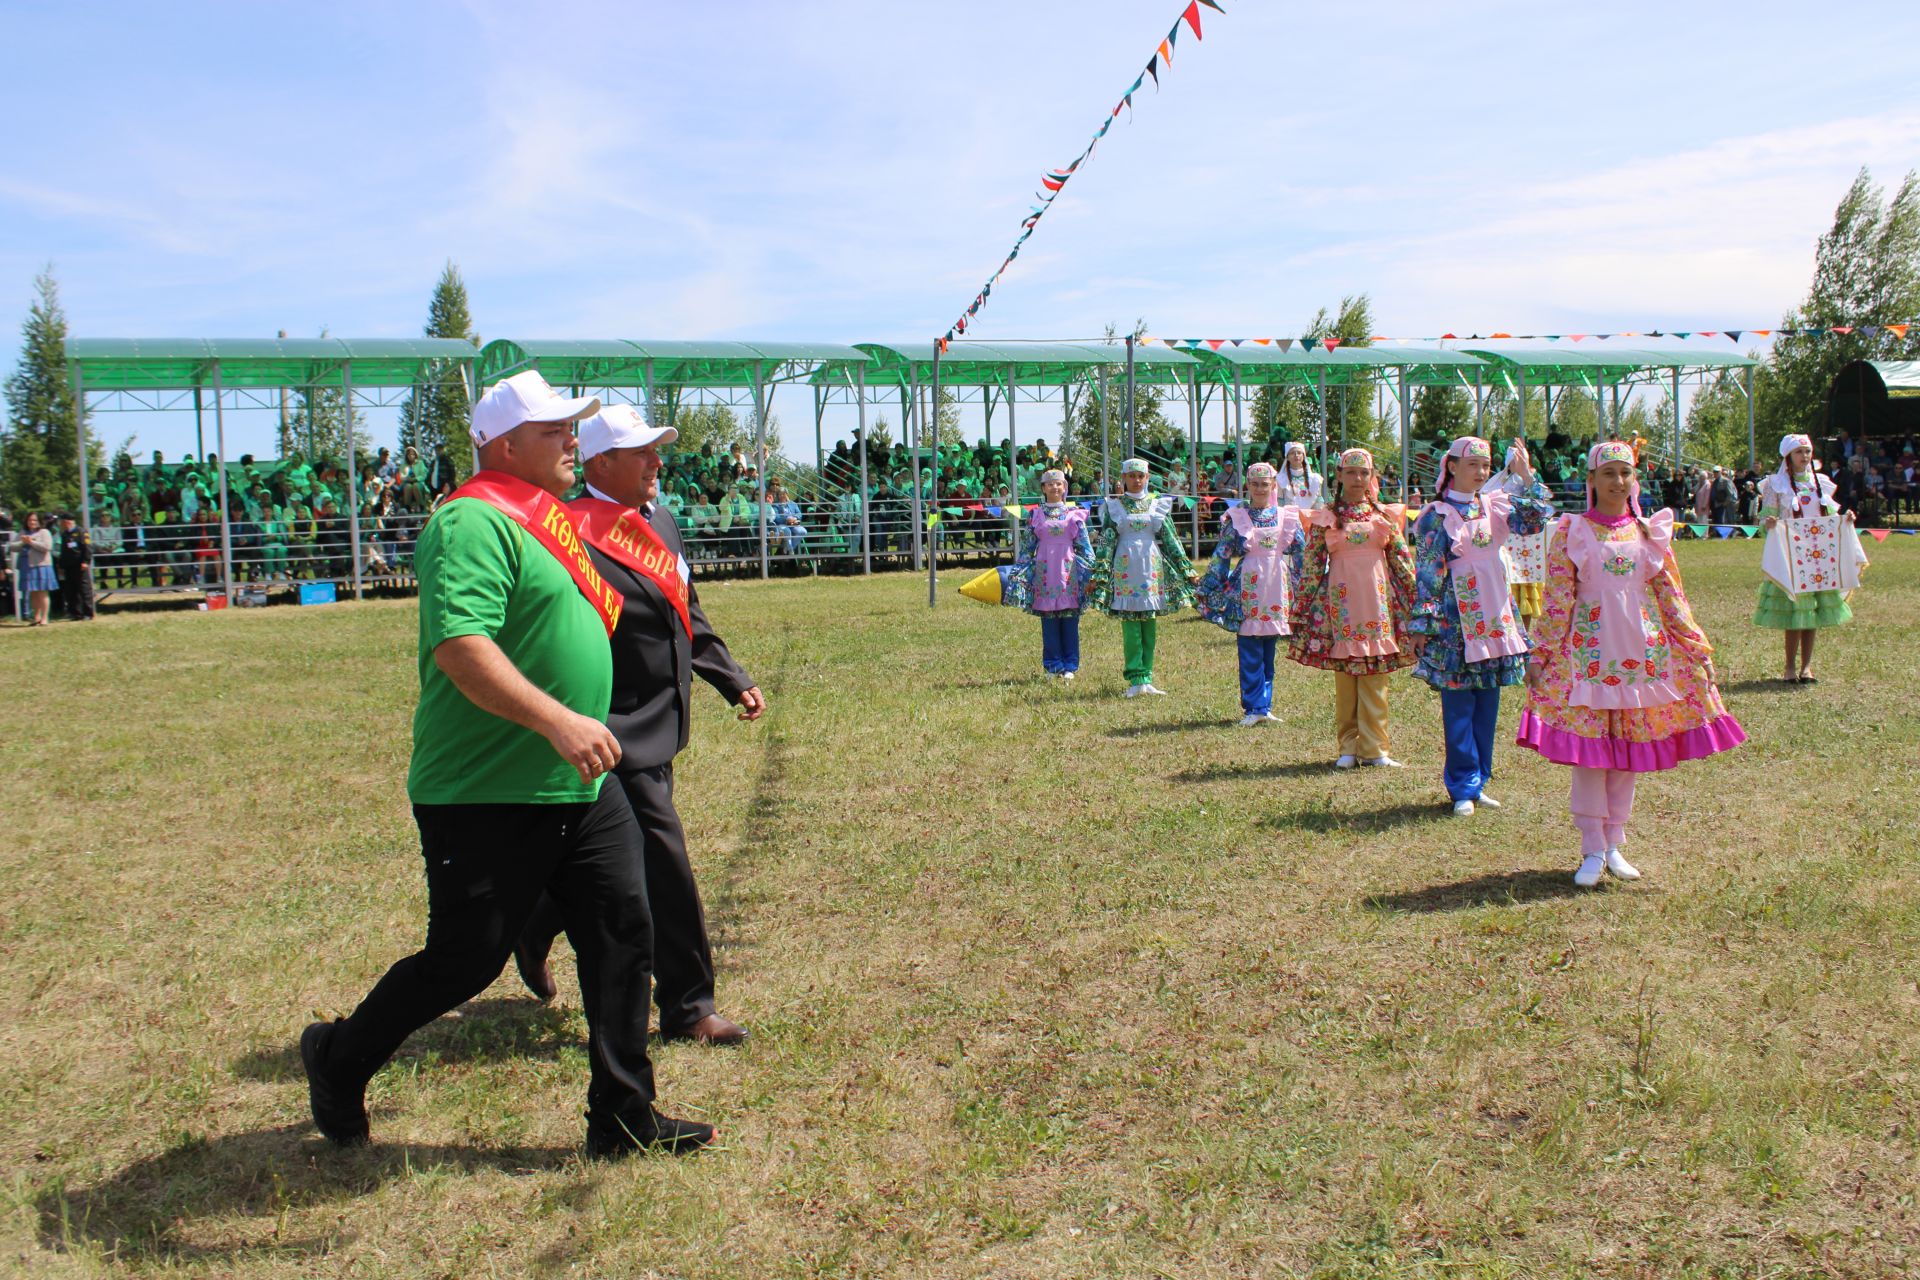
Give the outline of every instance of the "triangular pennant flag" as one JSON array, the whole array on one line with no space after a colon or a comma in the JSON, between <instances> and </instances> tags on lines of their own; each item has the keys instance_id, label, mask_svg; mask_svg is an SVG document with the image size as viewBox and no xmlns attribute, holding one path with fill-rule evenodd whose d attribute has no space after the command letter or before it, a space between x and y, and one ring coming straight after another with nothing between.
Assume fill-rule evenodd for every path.
<instances>
[{"instance_id":1,"label":"triangular pennant flag","mask_svg":"<svg viewBox=\"0 0 1920 1280\"><path fill-rule=\"evenodd\" d=\"M1158 88L1157 65L1158 61L1157 55L1150 58L1146 66L1146 73L1153 78L1156 89Z\"/></svg>"},{"instance_id":2,"label":"triangular pennant flag","mask_svg":"<svg viewBox=\"0 0 1920 1280\"><path fill-rule=\"evenodd\" d=\"M1573 334L1568 336L1571 341L1577 342L1588 336L1584 334Z\"/></svg>"},{"instance_id":3,"label":"triangular pennant flag","mask_svg":"<svg viewBox=\"0 0 1920 1280\"><path fill-rule=\"evenodd\" d=\"M1723 539L1731 538L1733 531L1733 527L1725 525L1716 525L1714 528L1717 536Z\"/></svg>"},{"instance_id":4,"label":"triangular pennant flag","mask_svg":"<svg viewBox=\"0 0 1920 1280\"><path fill-rule=\"evenodd\" d=\"M1826 327L1810 327L1797 331L1801 334L1808 336L1821 336L1827 332Z\"/></svg>"},{"instance_id":5,"label":"triangular pennant flag","mask_svg":"<svg viewBox=\"0 0 1920 1280\"><path fill-rule=\"evenodd\" d=\"M1199 3L1203 3L1209 8L1213 9L1217 12L1225 13L1223 8L1213 0L1198 0Z\"/></svg>"},{"instance_id":6,"label":"triangular pennant flag","mask_svg":"<svg viewBox=\"0 0 1920 1280\"><path fill-rule=\"evenodd\" d=\"M1050 175L1043 179L1043 185L1050 191L1059 191L1064 185L1065 178L1056 179Z\"/></svg>"},{"instance_id":7,"label":"triangular pennant flag","mask_svg":"<svg viewBox=\"0 0 1920 1280\"><path fill-rule=\"evenodd\" d=\"M1301 338L1299 342L1303 350L1312 351L1315 347L1317 339L1311 338Z\"/></svg>"},{"instance_id":8,"label":"triangular pennant flag","mask_svg":"<svg viewBox=\"0 0 1920 1280\"><path fill-rule=\"evenodd\" d=\"M1561 335L1553 335L1544 335L1546 340L1550 342L1557 341L1560 339Z\"/></svg>"},{"instance_id":9,"label":"triangular pennant flag","mask_svg":"<svg viewBox=\"0 0 1920 1280\"><path fill-rule=\"evenodd\" d=\"M1693 537L1697 539L1705 539L1707 532L1707 526L1703 524L1698 525L1687 525Z\"/></svg>"},{"instance_id":10,"label":"triangular pennant flag","mask_svg":"<svg viewBox=\"0 0 1920 1280\"><path fill-rule=\"evenodd\" d=\"M1725 335L1732 341L1737 343L1743 331L1735 330L1725 331Z\"/></svg>"},{"instance_id":11,"label":"triangular pennant flag","mask_svg":"<svg viewBox=\"0 0 1920 1280\"><path fill-rule=\"evenodd\" d=\"M1196 40L1203 39L1201 27L1198 4L1198 0L1193 0L1182 15L1182 19L1190 25Z\"/></svg>"},{"instance_id":12,"label":"triangular pennant flag","mask_svg":"<svg viewBox=\"0 0 1920 1280\"><path fill-rule=\"evenodd\" d=\"M1758 329L1750 331L1755 335L1761 337L1769 337L1774 331L1766 329Z\"/></svg>"},{"instance_id":13,"label":"triangular pennant flag","mask_svg":"<svg viewBox=\"0 0 1920 1280\"><path fill-rule=\"evenodd\" d=\"M1690 336L1690 332L1675 331L1671 336L1684 340Z\"/></svg>"},{"instance_id":14,"label":"triangular pennant flag","mask_svg":"<svg viewBox=\"0 0 1920 1280\"><path fill-rule=\"evenodd\" d=\"M1209 348L1216 351L1224 344L1225 340L1217 339L1205 340Z\"/></svg>"},{"instance_id":15,"label":"triangular pennant flag","mask_svg":"<svg viewBox=\"0 0 1920 1280\"><path fill-rule=\"evenodd\" d=\"M1241 346L1244 340L1242 339L1232 339L1231 342L1233 346L1237 347Z\"/></svg>"},{"instance_id":16,"label":"triangular pennant flag","mask_svg":"<svg viewBox=\"0 0 1920 1280\"><path fill-rule=\"evenodd\" d=\"M1180 30L1180 23L1178 19L1170 30L1164 44L1169 50L1177 44L1178 31Z\"/></svg>"},{"instance_id":17,"label":"triangular pennant flag","mask_svg":"<svg viewBox=\"0 0 1920 1280\"><path fill-rule=\"evenodd\" d=\"M1161 339L1164 344L1170 348L1176 347L1177 339Z\"/></svg>"},{"instance_id":18,"label":"triangular pennant flag","mask_svg":"<svg viewBox=\"0 0 1920 1280\"><path fill-rule=\"evenodd\" d=\"M1852 334L1855 329L1851 326L1832 326L1831 332L1844 335Z\"/></svg>"},{"instance_id":19,"label":"triangular pennant flag","mask_svg":"<svg viewBox=\"0 0 1920 1280\"><path fill-rule=\"evenodd\" d=\"M1268 346L1274 341L1269 338L1258 338L1253 340L1257 346Z\"/></svg>"},{"instance_id":20,"label":"triangular pennant flag","mask_svg":"<svg viewBox=\"0 0 1920 1280\"><path fill-rule=\"evenodd\" d=\"M1697 331L1697 335L1703 337L1710 337L1717 336L1717 331Z\"/></svg>"},{"instance_id":21,"label":"triangular pennant flag","mask_svg":"<svg viewBox=\"0 0 1920 1280\"><path fill-rule=\"evenodd\" d=\"M1906 322L1899 324L1890 324L1883 327L1886 331L1894 334L1896 338L1904 340L1910 327Z\"/></svg>"},{"instance_id":22,"label":"triangular pennant flag","mask_svg":"<svg viewBox=\"0 0 1920 1280\"><path fill-rule=\"evenodd\" d=\"M1286 352L1290 350L1293 344L1293 339L1288 338L1274 339L1282 352Z\"/></svg>"},{"instance_id":23,"label":"triangular pennant flag","mask_svg":"<svg viewBox=\"0 0 1920 1280\"><path fill-rule=\"evenodd\" d=\"M1441 335L1439 340L1457 340L1457 335L1450 332Z\"/></svg>"},{"instance_id":24,"label":"triangular pennant flag","mask_svg":"<svg viewBox=\"0 0 1920 1280\"><path fill-rule=\"evenodd\" d=\"M1879 326L1864 325L1859 327L1858 331L1863 337L1872 338L1878 335L1881 330Z\"/></svg>"},{"instance_id":25,"label":"triangular pennant flag","mask_svg":"<svg viewBox=\"0 0 1920 1280\"><path fill-rule=\"evenodd\" d=\"M1170 68L1171 64L1171 50L1167 41L1163 40L1158 48L1161 65ZM1175 32L1178 29L1176 23Z\"/></svg>"},{"instance_id":26,"label":"triangular pennant flag","mask_svg":"<svg viewBox=\"0 0 1920 1280\"><path fill-rule=\"evenodd\" d=\"M1615 336L1611 334L1598 334L1600 335L1595 335L1598 340L1605 340Z\"/></svg>"},{"instance_id":27,"label":"triangular pennant flag","mask_svg":"<svg viewBox=\"0 0 1920 1280\"><path fill-rule=\"evenodd\" d=\"M1889 535L1890 530L1877 528L1865 531L1878 542L1884 543Z\"/></svg>"},{"instance_id":28,"label":"triangular pennant flag","mask_svg":"<svg viewBox=\"0 0 1920 1280\"><path fill-rule=\"evenodd\" d=\"M1511 339L1513 335L1505 332L1496 332L1488 335L1489 340L1498 339Z\"/></svg>"},{"instance_id":29,"label":"triangular pennant flag","mask_svg":"<svg viewBox=\"0 0 1920 1280\"><path fill-rule=\"evenodd\" d=\"M1342 340L1338 338L1328 338L1323 340L1322 346L1327 350L1331 351L1340 345Z\"/></svg>"}]
</instances>

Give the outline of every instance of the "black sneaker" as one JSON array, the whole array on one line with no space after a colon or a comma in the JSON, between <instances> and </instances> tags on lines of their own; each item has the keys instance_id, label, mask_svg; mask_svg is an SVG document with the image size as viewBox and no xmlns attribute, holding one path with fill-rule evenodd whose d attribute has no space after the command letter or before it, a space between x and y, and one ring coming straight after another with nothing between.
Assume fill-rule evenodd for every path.
<instances>
[{"instance_id":1,"label":"black sneaker","mask_svg":"<svg viewBox=\"0 0 1920 1280\"><path fill-rule=\"evenodd\" d=\"M336 1023L315 1022L305 1028L300 1039L300 1053L308 1080L310 1108L316 1125L324 1137L338 1147L357 1147L367 1145L370 1135L363 1090L352 1090L330 1079L321 1064Z\"/></svg>"},{"instance_id":2,"label":"black sneaker","mask_svg":"<svg viewBox=\"0 0 1920 1280\"><path fill-rule=\"evenodd\" d=\"M639 1152L677 1154L691 1153L712 1143L717 1138L717 1129L707 1124L665 1116L650 1105L633 1117L601 1116L589 1111L587 1118L586 1151L591 1158L618 1158Z\"/></svg>"}]
</instances>

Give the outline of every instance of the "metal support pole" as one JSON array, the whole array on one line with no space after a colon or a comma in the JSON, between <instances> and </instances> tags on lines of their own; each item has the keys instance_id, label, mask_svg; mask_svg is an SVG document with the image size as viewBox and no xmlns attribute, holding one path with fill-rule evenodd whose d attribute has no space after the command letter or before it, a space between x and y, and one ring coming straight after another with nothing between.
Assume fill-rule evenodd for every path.
<instances>
[{"instance_id":1,"label":"metal support pole","mask_svg":"<svg viewBox=\"0 0 1920 1280\"><path fill-rule=\"evenodd\" d=\"M650 426L654 425L653 418L654 380L654 360L650 358L644 362L643 371L643 381L645 401L643 416L644 421Z\"/></svg>"},{"instance_id":2,"label":"metal support pole","mask_svg":"<svg viewBox=\"0 0 1920 1280\"><path fill-rule=\"evenodd\" d=\"M1017 436L1017 375L1016 366L1010 363L1006 372L1008 423L1008 456L1009 490L1014 504L1019 505L1023 500L1020 478L1020 470L1017 458L1018 449Z\"/></svg>"},{"instance_id":3,"label":"metal support pole","mask_svg":"<svg viewBox=\"0 0 1920 1280\"><path fill-rule=\"evenodd\" d=\"M344 411L344 427L346 444L351 572L352 589L356 601L363 598L360 514L361 499L357 471L356 447L353 428L351 360L342 364ZM225 470L225 460L223 455L221 466L223 477Z\"/></svg>"},{"instance_id":4,"label":"metal support pole","mask_svg":"<svg viewBox=\"0 0 1920 1280\"><path fill-rule=\"evenodd\" d=\"M194 413L195 417L197 456L204 459L205 454L201 389L197 385L193 390Z\"/></svg>"},{"instance_id":5,"label":"metal support pole","mask_svg":"<svg viewBox=\"0 0 1920 1280\"><path fill-rule=\"evenodd\" d=\"M766 453L766 410L763 389L763 362L755 361L753 367L753 387L756 421L756 429L757 525L759 544L760 576L764 580L771 576L768 538L766 485L768 464Z\"/></svg>"},{"instance_id":6,"label":"metal support pole","mask_svg":"<svg viewBox=\"0 0 1920 1280\"><path fill-rule=\"evenodd\" d=\"M1400 502L1407 502L1412 461L1410 443L1410 416L1407 403L1407 368L1403 365L1398 368L1400 443Z\"/></svg>"},{"instance_id":7,"label":"metal support pole","mask_svg":"<svg viewBox=\"0 0 1920 1280\"><path fill-rule=\"evenodd\" d=\"M1316 371L1316 391L1319 422L1319 467L1323 478L1327 470L1327 447L1329 426L1326 403L1326 377L1324 368Z\"/></svg>"},{"instance_id":8,"label":"metal support pole","mask_svg":"<svg viewBox=\"0 0 1920 1280\"><path fill-rule=\"evenodd\" d=\"M221 459L218 484L221 516L222 593L228 595L231 604L231 585L233 576L231 530L228 514L228 497L226 477L223 402L220 364L216 360L212 365L212 375L215 397L216 443Z\"/></svg>"},{"instance_id":9,"label":"metal support pole","mask_svg":"<svg viewBox=\"0 0 1920 1280\"><path fill-rule=\"evenodd\" d=\"M1620 384L1616 383L1611 384L1611 404L1612 432L1617 437L1621 424Z\"/></svg>"},{"instance_id":10,"label":"metal support pole","mask_svg":"<svg viewBox=\"0 0 1920 1280\"><path fill-rule=\"evenodd\" d=\"M930 434L933 457L930 472L929 495L928 554L927 558L929 609L935 608L937 601L937 563L939 542L938 499L939 472L938 457L938 426L941 349L936 341L932 361L930 396L932 411L926 427Z\"/></svg>"},{"instance_id":11,"label":"metal support pole","mask_svg":"<svg viewBox=\"0 0 1920 1280\"><path fill-rule=\"evenodd\" d=\"M1474 371L1475 435L1484 436L1484 421L1485 407L1483 391L1482 372L1477 366Z\"/></svg>"},{"instance_id":12,"label":"metal support pole","mask_svg":"<svg viewBox=\"0 0 1920 1280\"><path fill-rule=\"evenodd\" d=\"M1124 420L1127 457L1137 457L1135 409L1135 337L1130 333L1126 339L1126 395Z\"/></svg>"},{"instance_id":13,"label":"metal support pole","mask_svg":"<svg viewBox=\"0 0 1920 1280\"><path fill-rule=\"evenodd\" d=\"M822 434L822 421L824 409L823 388L816 384L812 389L813 393L816 446L816 474L818 487L824 492L824 452Z\"/></svg>"},{"instance_id":14,"label":"metal support pole","mask_svg":"<svg viewBox=\"0 0 1920 1280\"><path fill-rule=\"evenodd\" d=\"M1350 396L1350 388L1343 387L1339 413L1341 451L1344 452L1348 446L1348 403Z\"/></svg>"},{"instance_id":15,"label":"metal support pole","mask_svg":"<svg viewBox=\"0 0 1920 1280\"><path fill-rule=\"evenodd\" d=\"M1189 478L1188 497L1191 504L1192 522L1193 555L1197 558L1200 554L1201 524L1199 497L1199 447L1201 434L1199 416L1197 368L1189 368L1187 395L1189 415Z\"/></svg>"},{"instance_id":16,"label":"metal support pole","mask_svg":"<svg viewBox=\"0 0 1920 1280\"><path fill-rule=\"evenodd\" d=\"M1681 438L1682 416L1680 397L1680 371L1678 367L1673 369L1671 382L1672 390L1674 417L1673 450L1673 466L1679 467L1681 459Z\"/></svg>"},{"instance_id":17,"label":"metal support pole","mask_svg":"<svg viewBox=\"0 0 1920 1280\"><path fill-rule=\"evenodd\" d=\"M1098 373L1098 393L1100 402L1101 456L1099 496L1104 499L1109 490L1110 484L1111 449L1109 409L1109 391L1107 370L1103 366Z\"/></svg>"},{"instance_id":18,"label":"metal support pole","mask_svg":"<svg viewBox=\"0 0 1920 1280\"><path fill-rule=\"evenodd\" d=\"M923 567L923 551L922 540L924 533L923 498L920 474L919 446L923 414L917 369L910 369L908 388L908 405L903 428L903 439L907 450L910 482L910 506L912 566L916 571Z\"/></svg>"},{"instance_id":19,"label":"metal support pole","mask_svg":"<svg viewBox=\"0 0 1920 1280\"><path fill-rule=\"evenodd\" d=\"M77 440L76 445L79 472L80 522L81 531L91 537L92 526L90 516L91 504L84 384L83 373L76 362L72 367L72 381Z\"/></svg>"},{"instance_id":20,"label":"metal support pole","mask_svg":"<svg viewBox=\"0 0 1920 1280\"><path fill-rule=\"evenodd\" d=\"M1233 400L1235 463L1242 495L1245 491L1244 432L1244 411L1241 376L1237 363L1233 369Z\"/></svg>"},{"instance_id":21,"label":"metal support pole","mask_svg":"<svg viewBox=\"0 0 1920 1280\"><path fill-rule=\"evenodd\" d=\"M863 366L857 368L855 372L859 436L860 513L861 525L860 530L863 573L871 576L872 567L870 515L871 491L868 466L867 407Z\"/></svg>"},{"instance_id":22,"label":"metal support pole","mask_svg":"<svg viewBox=\"0 0 1920 1280\"><path fill-rule=\"evenodd\" d=\"M1527 439L1527 407L1528 397L1523 368L1516 368L1516 377L1517 395L1519 403L1519 416L1518 435L1521 440Z\"/></svg>"},{"instance_id":23,"label":"metal support pole","mask_svg":"<svg viewBox=\"0 0 1920 1280\"><path fill-rule=\"evenodd\" d=\"M1754 368L1750 366L1744 370L1744 389L1747 405L1747 420L1749 439L1749 469L1753 469L1756 465L1755 415L1754 388Z\"/></svg>"}]
</instances>

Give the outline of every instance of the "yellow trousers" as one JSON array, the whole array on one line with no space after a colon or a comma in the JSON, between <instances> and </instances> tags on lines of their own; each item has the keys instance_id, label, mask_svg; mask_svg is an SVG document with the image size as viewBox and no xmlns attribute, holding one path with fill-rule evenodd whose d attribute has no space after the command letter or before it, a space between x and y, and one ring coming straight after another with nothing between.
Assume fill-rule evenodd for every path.
<instances>
[{"instance_id":1,"label":"yellow trousers","mask_svg":"<svg viewBox=\"0 0 1920 1280\"><path fill-rule=\"evenodd\" d=\"M1388 673L1360 676L1336 671L1336 723L1340 755L1353 755L1362 760L1373 759L1389 754L1388 715Z\"/></svg>"}]
</instances>

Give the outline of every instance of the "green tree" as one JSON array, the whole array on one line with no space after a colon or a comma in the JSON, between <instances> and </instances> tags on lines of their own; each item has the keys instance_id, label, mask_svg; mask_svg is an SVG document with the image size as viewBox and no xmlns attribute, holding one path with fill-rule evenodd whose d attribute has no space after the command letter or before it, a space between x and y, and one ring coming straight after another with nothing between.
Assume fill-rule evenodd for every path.
<instances>
[{"instance_id":1,"label":"green tree","mask_svg":"<svg viewBox=\"0 0 1920 1280\"><path fill-rule=\"evenodd\" d=\"M1413 438L1437 445L1471 432L1474 420L1473 402L1467 392L1458 386L1425 386L1414 394L1414 410L1411 422Z\"/></svg>"},{"instance_id":2,"label":"green tree","mask_svg":"<svg viewBox=\"0 0 1920 1280\"><path fill-rule=\"evenodd\" d=\"M459 367L449 363L431 370L432 382L410 391L400 410L399 446L417 448L424 457L430 457L443 445L462 476L473 470L472 448L468 428L472 406ZM425 337L461 339L478 346L480 339L473 329L467 290L456 264L448 260L431 296Z\"/></svg>"},{"instance_id":3,"label":"green tree","mask_svg":"<svg viewBox=\"0 0 1920 1280\"><path fill-rule=\"evenodd\" d=\"M1164 461L1185 457L1186 432L1166 417L1161 396L1152 388L1135 381L1135 447ZM1075 461L1076 481L1085 487L1098 482L1102 452L1101 402L1095 386L1080 397L1064 436L1066 450ZM1107 437L1111 478L1115 478L1126 451L1126 391L1124 370L1115 368L1107 375ZM1122 340L1114 325L1106 325L1105 343L1118 346ZM1137 339L1146 333L1145 320L1136 320L1134 335Z\"/></svg>"},{"instance_id":4,"label":"green tree","mask_svg":"<svg viewBox=\"0 0 1920 1280\"><path fill-rule=\"evenodd\" d=\"M1757 429L1768 438L1792 432L1824 433L1826 393L1838 369L1856 359L1920 359L1920 328L1909 330L1904 338L1877 326L1911 321L1920 315L1920 184L1910 170L1890 202L1863 167L1836 209L1832 226L1818 243L1813 281L1802 306L1783 317L1782 329L1852 327L1852 333L1779 337L1756 382Z\"/></svg>"},{"instance_id":5,"label":"green tree","mask_svg":"<svg viewBox=\"0 0 1920 1280\"><path fill-rule=\"evenodd\" d=\"M1318 444L1322 412L1315 387L1291 386L1263 386L1254 396L1249 426L1249 439L1266 444L1265 454L1278 459L1286 442L1301 440L1312 447ZM1370 343L1375 328L1368 294L1343 297L1334 313L1320 307L1301 336L1318 344L1332 338L1342 345L1363 346ZM1373 404L1373 379L1369 376L1353 383L1346 397L1346 433L1349 441L1372 447L1382 443ZM1337 448L1340 437L1339 409L1341 398L1337 389L1329 386L1325 413L1328 450Z\"/></svg>"},{"instance_id":6,"label":"green tree","mask_svg":"<svg viewBox=\"0 0 1920 1280\"><path fill-rule=\"evenodd\" d=\"M345 467L348 447L354 448L357 458L366 455L371 443L364 412L356 407L351 414L351 433L344 389L335 387L307 387L294 390L290 398L293 407L280 441L283 456L297 449L311 460L325 459ZM319 337L328 337L327 329L322 328Z\"/></svg>"},{"instance_id":7,"label":"green tree","mask_svg":"<svg viewBox=\"0 0 1920 1280\"><path fill-rule=\"evenodd\" d=\"M1722 371L1693 398L1688 410L1682 434L1683 449L1690 461L1699 461L1736 468L1745 467L1749 454L1748 415L1741 375L1734 371Z\"/></svg>"},{"instance_id":8,"label":"green tree","mask_svg":"<svg viewBox=\"0 0 1920 1280\"><path fill-rule=\"evenodd\" d=\"M6 380L4 391L8 411L5 435L0 440L0 500L13 507L45 509L79 506L79 433L86 430L89 473L104 460L101 450L78 410L66 358L67 320L50 266L34 278L35 299L22 326L22 350L16 369Z\"/></svg>"}]
</instances>

